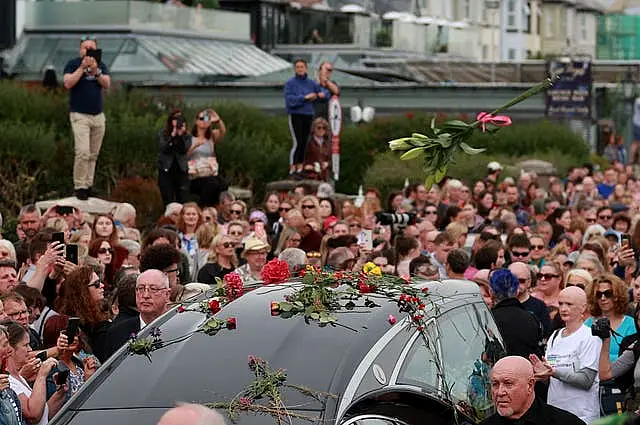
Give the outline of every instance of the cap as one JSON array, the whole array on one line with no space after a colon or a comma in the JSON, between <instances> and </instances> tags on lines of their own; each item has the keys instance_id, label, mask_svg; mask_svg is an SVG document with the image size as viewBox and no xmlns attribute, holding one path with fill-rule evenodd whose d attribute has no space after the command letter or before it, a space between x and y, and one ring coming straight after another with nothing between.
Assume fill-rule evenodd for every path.
<instances>
[{"instance_id":1,"label":"cap","mask_svg":"<svg viewBox=\"0 0 640 425\"><path fill-rule=\"evenodd\" d=\"M569 263L574 264L576 263L580 253L579 251L572 251L574 252L569 253L565 262L565 263Z\"/></svg>"},{"instance_id":2,"label":"cap","mask_svg":"<svg viewBox=\"0 0 640 425\"><path fill-rule=\"evenodd\" d=\"M254 236L250 236L246 241L245 240L243 253L250 251L258 251L266 249L270 249L270 245L262 240Z\"/></svg>"},{"instance_id":3,"label":"cap","mask_svg":"<svg viewBox=\"0 0 640 425\"><path fill-rule=\"evenodd\" d=\"M255 220L259 220L266 224L268 223L268 220L266 215L261 211L256 210L256 211L251 212L249 219L250 222Z\"/></svg>"},{"instance_id":4,"label":"cap","mask_svg":"<svg viewBox=\"0 0 640 425\"><path fill-rule=\"evenodd\" d=\"M492 161L487 164L487 169L492 172L504 170L501 164L499 162L495 161Z\"/></svg>"},{"instance_id":5,"label":"cap","mask_svg":"<svg viewBox=\"0 0 640 425\"><path fill-rule=\"evenodd\" d=\"M339 221L338 217L334 216L329 216L324 220L323 227L325 233L334 225Z\"/></svg>"},{"instance_id":6,"label":"cap","mask_svg":"<svg viewBox=\"0 0 640 425\"><path fill-rule=\"evenodd\" d=\"M611 209L614 214L621 212L625 212L629 210L629 206L626 205L621 203L613 203L609 205Z\"/></svg>"},{"instance_id":7,"label":"cap","mask_svg":"<svg viewBox=\"0 0 640 425\"><path fill-rule=\"evenodd\" d=\"M606 238L610 237L614 237L617 239L617 243L621 243L621 236L620 232L613 230L607 230L604 234L603 236Z\"/></svg>"}]
</instances>

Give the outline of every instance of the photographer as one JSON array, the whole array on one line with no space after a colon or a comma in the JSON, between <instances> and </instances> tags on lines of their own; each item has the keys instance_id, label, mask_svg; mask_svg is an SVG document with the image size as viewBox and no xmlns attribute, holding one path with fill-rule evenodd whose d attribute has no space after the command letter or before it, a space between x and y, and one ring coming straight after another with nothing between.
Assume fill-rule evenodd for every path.
<instances>
[{"instance_id":1,"label":"photographer","mask_svg":"<svg viewBox=\"0 0 640 425\"><path fill-rule=\"evenodd\" d=\"M165 206L172 202L185 203L187 200L189 192L189 180L187 164L187 152L191 146L192 140L186 129L186 121L180 110L174 110L168 117L166 126L159 134L159 147L158 164L159 168L158 179L158 184L162 197Z\"/></svg>"},{"instance_id":2,"label":"photographer","mask_svg":"<svg viewBox=\"0 0 640 425\"><path fill-rule=\"evenodd\" d=\"M87 200L91 193L96 165L105 132L105 118L103 111L102 90L110 87L111 81L107 67L101 60L101 50L98 50L96 38L91 37L82 37L80 41L80 56L69 61L64 68L64 87L70 92L70 120L74 136L75 152L73 176L74 182L75 196L80 200Z\"/></svg>"},{"instance_id":3,"label":"photographer","mask_svg":"<svg viewBox=\"0 0 640 425\"><path fill-rule=\"evenodd\" d=\"M638 339L639 333L624 338L621 342L619 356L613 363L609 355L611 343L611 326L608 318L603 318L595 321L592 327L594 331L603 341L599 363L599 374L601 380L607 380L614 379L619 389L625 392L625 411L636 412L640 406L639 393L640 383L640 371L638 359L640 356L640 347L638 343ZM636 321L636 328L639 328L638 323L638 319L640 315L640 308L635 313Z\"/></svg>"}]
</instances>

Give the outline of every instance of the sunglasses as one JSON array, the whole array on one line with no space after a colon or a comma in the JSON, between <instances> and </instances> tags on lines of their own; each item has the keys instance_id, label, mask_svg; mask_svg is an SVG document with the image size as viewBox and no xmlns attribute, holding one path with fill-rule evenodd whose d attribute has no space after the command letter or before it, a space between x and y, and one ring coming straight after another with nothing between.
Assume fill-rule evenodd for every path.
<instances>
[{"instance_id":1,"label":"sunglasses","mask_svg":"<svg viewBox=\"0 0 640 425\"><path fill-rule=\"evenodd\" d=\"M612 219L612 215L601 215L597 217L602 220L607 220Z\"/></svg>"},{"instance_id":2,"label":"sunglasses","mask_svg":"<svg viewBox=\"0 0 640 425\"><path fill-rule=\"evenodd\" d=\"M544 245L532 245L532 249L535 250L540 250L544 249Z\"/></svg>"},{"instance_id":3,"label":"sunglasses","mask_svg":"<svg viewBox=\"0 0 640 425\"><path fill-rule=\"evenodd\" d=\"M550 280L554 278L558 278L559 276L560 275L549 273L539 273L538 272L537 277L539 280Z\"/></svg>"},{"instance_id":4,"label":"sunglasses","mask_svg":"<svg viewBox=\"0 0 640 425\"><path fill-rule=\"evenodd\" d=\"M280 207L279 210L281 212L288 212L293 208Z\"/></svg>"},{"instance_id":5,"label":"sunglasses","mask_svg":"<svg viewBox=\"0 0 640 425\"><path fill-rule=\"evenodd\" d=\"M318 130L325 130L329 129L325 126L319 126L315 128Z\"/></svg>"},{"instance_id":6,"label":"sunglasses","mask_svg":"<svg viewBox=\"0 0 640 425\"><path fill-rule=\"evenodd\" d=\"M80 38L81 42L88 41L97 41L95 36L84 36Z\"/></svg>"},{"instance_id":7,"label":"sunglasses","mask_svg":"<svg viewBox=\"0 0 640 425\"><path fill-rule=\"evenodd\" d=\"M511 254L514 257L525 257L529 255L530 253L530 251L521 251L523 252L512 251Z\"/></svg>"},{"instance_id":8,"label":"sunglasses","mask_svg":"<svg viewBox=\"0 0 640 425\"><path fill-rule=\"evenodd\" d=\"M584 290L585 289L585 285L581 283L573 283L567 282L566 287L578 287Z\"/></svg>"},{"instance_id":9,"label":"sunglasses","mask_svg":"<svg viewBox=\"0 0 640 425\"><path fill-rule=\"evenodd\" d=\"M100 280L99 280L92 282L87 285L89 288L93 287L97 289L99 289L103 284L104 283Z\"/></svg>"},{"instance_id":10,"label":"sunglasses","mask_svg":"<svg viewBox=\"0 0 640 425\"><path fill-rule=\"evenodd\" d=\"M603 297L603 296L608 299L612 298L613 296L613 291L612 289L608 289L604 291L595 291L596 299L599 299Z\"/></svg>"},{"instance_id":11,"label":"sunglasses","mask_svg":"<svg viewBox=\"0 0 640 425\"><path fill-rule=\"evenodd\" d=\"M115 251L111 248L99 248L97 252L100 254L107 254L105 253L113 254L114 252Z\"/></svg>"},{"instance_id":12,"label":"sunglasses","mask_svg":"<svg viewBox=\"0 0 640 425\"><path fill-rule=\"evenodd\" d=\"M529 279L525 278L518 278L519 283L522 284L527 284L529 281Z\"/></svg>"},{"instance_id":13,"label":"sunglasses","mask_svg":"<svg viewBox=\"0 0 640 425\"><path fill-rule=\"evenodd\" d=\"M589 223L596 223L597 221L598 220L594 218L593 218L586 219L586 222Z\"/></svg>"},{"instance_id":14,"label":"sunglasses","mask_svg":"<svg viewBox=\"0 0 640 425\"><path fill-rule=\"evenodd\" d=\"M427 210L426 209L425 214L433 215L437 215L437 211L433 210Z\"/></svg>"},{"instance_id":15,"label":"sunglasses","mask_svg":"<svg viewBox=\"0 0 640 425\"><path fill-rule=\"evenodd\" d=\"M230 213L233 214L241 215L243 213L242 210L230 210Z\"/></svg>"},{"instance_id":16,"label":"sunglasses","mask_svg":"<svg viewBox=\"0 0 640 425\"><path fill-rule=\"evenodd\" d=\"M177 276L181 275L180 274L180 272L178 268L174 268L174 269L167 270L162 273L168 274L171 273L176 273Z\"/></svg>"},{"instance_id":17,"label":"sunglasses","mask_svg":"<svg viewBox=\"0 0 640 425\"><path fill-rule=\"evenodd\" d=\"M302 209L313 209L316 207L313 205L302 205Z\"/></svg>"},{"instance_id":18,"label":"sunglasses","mask_svg":"<svg viewBox=\"0 0 640 425\"><path fill-rule=\"evenodd\" d=\"M235 243L233 242L225 242L221 245L225 248L230 248L235 246Z\"/></svg>"}]
</instances>

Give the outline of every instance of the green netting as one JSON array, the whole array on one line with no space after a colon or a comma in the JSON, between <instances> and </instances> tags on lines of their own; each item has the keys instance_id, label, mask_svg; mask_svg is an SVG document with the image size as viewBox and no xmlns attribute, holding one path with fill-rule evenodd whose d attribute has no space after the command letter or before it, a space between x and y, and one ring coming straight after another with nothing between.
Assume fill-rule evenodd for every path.
<instances>
[{"instance_id":1,"label":"green netting","mask_svg":"<svg viewBox=\"0 0 640 425\"><path fill-rule=\"evenodd\" d=\"M629 60L640 59L640 16L634 15L606 15L598 17L597 56L598 59L618 60Z\"/></svg>"}]
</instances>

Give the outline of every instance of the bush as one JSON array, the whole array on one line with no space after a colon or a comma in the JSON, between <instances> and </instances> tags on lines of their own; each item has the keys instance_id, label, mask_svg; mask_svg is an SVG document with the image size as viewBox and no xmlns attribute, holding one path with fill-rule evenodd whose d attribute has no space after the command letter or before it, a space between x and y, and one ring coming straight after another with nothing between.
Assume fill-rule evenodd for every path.
<instances>
[{"instance_id":1,"label":"bush","mask_svg":"<svg viewBox=\"0 0 640 425\"><path fill-rule=\"evenodd\" d=\"M0 199L0 209L10 217L22 203L69 194L72 188L73 142L68 116L68 94L61 90L49 91L12 82L0 81L0 156L10 160L3 163L2 178L17 182L16 197L13 188L4 191L13 196ZM106 96L104 106L107 119L107 130L96 172L96 190L112 195L120 183L136 176L155 183L157 168L158 131L164 127L169 111L180 107L191 125L201 107L197 105L185 105L181 96L151 98L142 90L114 89ZM265 183L286 177L291 140L286 117L270 115L251 106L228 100L206 105L215 108L227 124L228 134L216 147L222 174L234 185L251 188L255 199L263 199ZM336 191L354 194L360 184L378 181L384 186L390 178L395 188L406 178L422 180L419 163L413 162L398 166L394 154L388 154L388 141L417 132L429 125L431 115L408 113L404 115L377 117L373 123L359 126L346 125L341 135L341 169ZM499 152L503 161L509 162L508 156L539 156L539 152L561 153L569 161L579 163L587 159L588 146L564 126L547 122L535 122L514 125L499 131L495 137L477 132L470 144L490 147L489 155L471 160L460 157L459 162L450 172L480 178L488 158ZM445 115L437 115L438 122L445 119ZM465 115L451 118L469 120Z\"/></svg>"},{"instance_id":2,"label":"bush","mask_svg":"<svg viewBox=\"0 0 640 425\"><path fill-rule=\"evenodd\" d=\"M136 209L137 214L136 219L137 221L136 226L141 229L152 227L156 218L161 216L164 212L164 208L160 192L155 179L136 177L133 177L124 179L116 183L115 188L111 194L110 199L116 202L127 202L133 205Z\"/></svg>"},{"instance_id":3,"label":"bush","mask_svg":"<svg viewBox=\"0 0 640 425\"><path fill-rule=\"evenodd\" d=\"M505 165L505 169L500 177L517 177L519 171L514 165L519 162L530 159L538 159L548 161L553 163L559 175L566 175L570 167L577 164L576 158L563 153L550 151L518 157L513 157L500 154L481 154L473 156L459 154L456 158L456 163L450 167L448 175L462 180L471 186L475 181L486 178L486 165L493 160ZM364 178L364 183L367 187L372 186L377 187L385 198L390 192L403 188L406 180L412 183L417 182L424 182L426 176L423 170L421 160L410 160L406 161L400 160L400 155L394 152L387 152L378 155L374 163L367 171Z\"/></svg>"}]
</instances>

